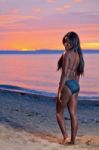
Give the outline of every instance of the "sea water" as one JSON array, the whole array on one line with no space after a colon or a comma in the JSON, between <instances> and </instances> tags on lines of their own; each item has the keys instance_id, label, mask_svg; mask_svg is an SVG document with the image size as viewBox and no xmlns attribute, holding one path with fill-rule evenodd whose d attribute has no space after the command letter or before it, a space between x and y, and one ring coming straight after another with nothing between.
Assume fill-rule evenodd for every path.
<instances>
[{"instance_id":1,"label":"sea water","mask_svg":"<svg viewBox=\"0 0 99 150\"><path fill-rule=\"evenodd\" d=\"M24 89L27 91L34 92L32 91L37 91L44 94L48 93L52 95L55 95L57 92L61 72L60 71L56 71L57 69L57 62L61 54L12 54L6 55L8 54L0 54L0 88L7 88L15 90L20 90ZM94 54L86 53L84 54L85 66L85 70L84 77L83 75L80 79L80 91L79 95L82 96L99 96L99 52L98 54L92 53Z\"/></svg>"}]
</instances>

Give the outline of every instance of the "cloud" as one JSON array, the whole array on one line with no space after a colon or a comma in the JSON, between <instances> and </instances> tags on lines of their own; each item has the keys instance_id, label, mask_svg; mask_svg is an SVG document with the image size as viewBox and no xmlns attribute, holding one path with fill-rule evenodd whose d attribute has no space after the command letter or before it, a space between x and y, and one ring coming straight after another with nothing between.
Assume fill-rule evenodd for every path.
<instances>
[{"instance_id":1,"label":"cloud","mask_svg":"<svg viewBox=\"0 0 99 150\"><path fill-rule=\"evenodd\" d=\"M15 15L20 13L20 9L14 7L2 10L4 9L1 7L0 14L1 16L2 14L5 15L3 14L7 15L5 14L10 15Z\"/></svg>"},{"instance_id":2,"label":"cloud","mask_svg":"<svg viewBox=\"0 0 99 150\"><path fill-rule=\"evenodd\" d=\"M52 3L56 0L47 0L48 3Z\"/></svg>"},{"instance_id":3,"label":"cloud","mask_svg":"<svg viewBox=\"0 0 99 150\"><path fill-rule=\"evenodd\" d=\"M8 30L11 31L15 31L20 30L25 31L36 30L34 31L45 29L51 29L55 30L56 29L60 29L64 28L71 27L70 29L72 29L72 27L78 27L75 29L82 31L82 29L86 30L86 34L88 30L90 32L92 32L92 24L93 26L93 32L97 32L99 34L97 31L98 31L97 25L99 25L99 14L97 13L68 13L64 14L60 13L61 14L52 14L48 16L38 17L40 16L34 15L24 15L20 14L6 15L0 15L0 32L4 32ZM81 25L82 27L82 28L80 27ZM84 28L83 26L84 24Z\"/></svg>"},{"instance_id":4,"label":"cloud","mask_svg":"<svg viewBox=\"0 0 99 150\"><path fill-rule=\"evenodd\" d=\"M20 10L15 8L11 8L13 9L8 10L7 14L19 14L20 12Z\"/></svg>"},{"instance_id":5,"label":"cloud","mask_svg":"<svg viewBox=\"0 0 99 150\"><path fill-rule=\"evenodd\" d=\"M32 12L37 13L41 13L41 8L32 8Z\"/></svg>"},{"instance_id":6,"label":"cloud","mask_svg":"<svg viewBox=\"0 0 99 150\"><path fill-rule=\"evenodd\" d=\"M15 14L11 15L13 14L8 15L10 14L6 15L0 15L0 32L15 31L31 30L33 27L36 27L36 24L39 19L39 17L37 16L28 15L26 16L27 15Z\"/></svg>"},{"instance_id":7,"label":"cloud","mask_svg":"<svg viewBox=\"0 0 99 150\"><path fill-rule=\"evenodd\" d=\"M64 4L63 6L59 7L58 6L55 10L58 12L62 12L65 11L65 10L70 8L71 6L68 4Z\"/></svg>"},{"instance_id":8,"label":"cloud","mask_svg":"<svg viewBox=\"0 0 99 150\"><path fill-rule=\"evenodd\" d=\"M88 42L80 44L82 45L83 49L98 49L99 51L99 42Z\"/></svg>"},{"instance_id":9,"label":"cloud","mask_svg":"<svg viewBox=\"0 0 99 150\"><path fill-rule=\"evenodd\" d=\"M80 3L84 0L74 0L74 2L79 3Z\"/></svg>"},{"instance_id":10,"label":"cloud","mask_svg":"<svg viewBox=\"0 0 99 150\"><path fill-rule=\"evenodd\" d=\"M98 42L99 40L99 15L98 13L90 13L82 12L84 13L78 12L80 13L76 13L72 12L74 13L66 13L52 14L48 16L44 16L41 18L37 18L37 16L27 15L18 14L4 15L0 16L0 33L2 33L4 41L4 43L7 43L8 40L8 44L15 43L16 46L19 44L14 42L18 40L21 41L22 41L22 45L24 45L24 43L29 43L29 46L33 40L35 44L31 47L36 47L36 45L38 49L37 41L41 41L39 48L41 48L45 46L48 47L52 46L53 47L61 45L61 41L64 34L70 31L74 31L77 32L80 37L82 43L83 42L88 42L86 43L94 42ZM6 36L8 38L5 40ZM43 44L47 43L46 44L46 45ZM28 46L27 46L25 47L30 47ZM10 42L9 40L10 38Z\"/></svg>"}]
</instances>

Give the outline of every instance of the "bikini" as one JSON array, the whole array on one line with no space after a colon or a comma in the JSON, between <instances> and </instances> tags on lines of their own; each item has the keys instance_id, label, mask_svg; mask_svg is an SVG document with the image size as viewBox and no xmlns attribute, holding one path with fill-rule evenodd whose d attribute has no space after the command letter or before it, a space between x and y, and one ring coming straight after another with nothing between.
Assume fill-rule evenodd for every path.
<instances>
[{"instance_id":1,"label":"bikini","mask_svg":"<svg viewBox=\"0 0 99 150\"><path fill-rule=\"evenodd\" d=\"M80 87L78 82L76 81L78 80L70 79L68 80L66 80L65 84L70 90L73 96L74 93L76 93L80 91ZM75 71L73 71L73 69L74 63L72 67L73 68L68 68L75 73ZM75 59L76 61L76 56ZM75 64L75 61L74 62Z\"/></svg>"},{"instance_id":2,"label":"bikini","mask_svg":"<svg viewBox=\"0 0 99 150\"><path fill-rule=\"evenodd\" d=\"M70 90L73 96L73 94L79 92L80 88L80 87L77 81L73 79L69 80L68 79L65 83L65 84Z\"/></svg>"}]
</instances>

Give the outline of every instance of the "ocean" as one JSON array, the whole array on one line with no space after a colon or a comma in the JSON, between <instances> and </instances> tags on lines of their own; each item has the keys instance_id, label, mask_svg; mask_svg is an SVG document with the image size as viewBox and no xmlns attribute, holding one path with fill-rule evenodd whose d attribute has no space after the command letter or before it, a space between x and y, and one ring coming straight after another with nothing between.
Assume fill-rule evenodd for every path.
<instances>
[{"instance_id":1,"label":"ocean","mask_svg":"<svg viewBox=\"0 0 99 150\"><path fill-rule=\"evenodd\" d=\"M60 77L60 71L56 71L57 69L57 62L61 54L13 54L7 55L9 54L0 54L0 88L2 88L14 90L24 90L28 92L34 92L46 94L51 95L56 95L58 87L58 85ZM99 95L99 68L99 53L86 53L84 54L85 66L85 70L84 77L83 75L80 79L80 85L81 87L79 95L82 96L94 97L92 96L98 97Z\"/></svg>"}]
</instances>

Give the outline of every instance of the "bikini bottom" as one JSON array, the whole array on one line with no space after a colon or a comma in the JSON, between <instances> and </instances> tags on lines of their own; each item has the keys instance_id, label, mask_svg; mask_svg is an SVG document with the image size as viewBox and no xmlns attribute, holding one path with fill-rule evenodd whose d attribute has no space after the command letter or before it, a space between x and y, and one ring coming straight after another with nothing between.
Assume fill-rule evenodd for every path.
<instances>
[{"instance_id":1,"label":"bikini bottom","mask_svg":"<svg viewBox=\"0 0 99 150\"><path fill-rule=\"evenodd\" d=\"M70 79L72 80L67 80L65 83L65 84L70 90L72 94L73 94L80 91L80 87L78 82L76 80Z\"/></svg>"}]
</instances>

